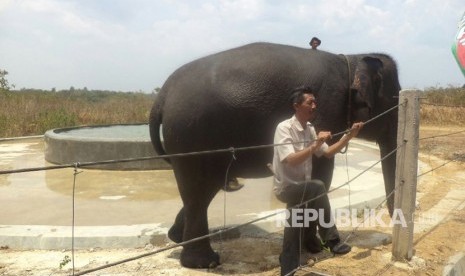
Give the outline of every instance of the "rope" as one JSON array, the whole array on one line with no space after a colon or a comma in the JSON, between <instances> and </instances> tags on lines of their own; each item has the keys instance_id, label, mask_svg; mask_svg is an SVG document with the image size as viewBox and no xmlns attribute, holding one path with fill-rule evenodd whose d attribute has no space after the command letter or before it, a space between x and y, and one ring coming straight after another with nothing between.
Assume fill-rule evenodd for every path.
<instances>
[{"instance_id":1,"label":"rope","mask_svg":"<svg viewBox=\"0 0 465 276\"><path fill-rule=\"evenodd\" d=\"M76 177L79 172L77 172L78 167L84 167L94 165L107 164L121 162L126 162L167 158L217 153L232 152L232 159L227 169L226 182L230 167L235 159L234 151L241 151L266 148L284 145L300 143L313 142L314 140L308 141L276 144L245 147L213 150L174 154L168 155L148 157L117 160L111 160L95 162L89 162L50 166L14 170L0 171L0 175L4 174L35 171L67 168L74 167L73 198L72 235L73 275L83 275L89 273L107 268L144 257L159 253L164 251L196 242L200 240L222 234L229 231L240 228L271 217L289 210L295 208L305 205L342 187L347 185L354 180L372 168L377 164L398 150L401 146L397 148L382 159L360 173L355 177L347 182L316 197L284 210L256 219L250 221L243 224L227 228L225 224L223 229L207 235L202 236L170 246L134 257L126 259L74 274L74 203L75 183ZM370 119L365 122L365 125L377 119L387 113L397 108L401 105L399 104ZM344 134L350 132L350 130L344 130L331 136L336 137Z\"/></svg>"},{"instance_id":2,"label":"rope","mask_svg":"<svg viewBox=\"0 0 465 276\"><path fill-rule=\"evenodd\" d=\"M82 168L97 165L102 165L116 163L151 160L168 158L181 157L212 154L231 152L231 150L238 151L242 151L266 148L283 145L296 144L300 143L304 143L307 141L302 141L298 142L291 142L278 144L274 144L254 146L234 148L211 150L193 152L164 155L146 157L112 160L108 160L92 162L80 162L78 166ZM75 163L70 164L55 165L40 167L0 171L0 175L5 174L17 173L59 169L68 168L74 168Z\"/></svg>"},{"instance_id":3,"label":"rope","mask_svg":"<svg viewBox=\"0 0 465 276\"><path fill-rule=\"evenodd\" d=\"M423 102L420 104L427 105L438 107L442 107L457 108L465 108L465 106L457 106L451 105L435 104L427 102Z\"/></svg>"},{"instance_id":4,"label":"rope","mask_svg":"<svg viewBox=\"0 0 465 276\"><path fill-rule=\"evenodd\" d=\"M73 195L72 238L72 249L73 275L82 275L99 270L155 254L207 238L222 234L229 231L264 220L284 212L293 208L299 207L330 193L347 185L382 161L387 158L395 152L401 147L405 145L405 140L403 145L399 146L380 160L347 182L319 196L301 203L296 206L253 220L237 226L226 228L226 219L224 221L224 226L222 230L170 246L134 257L117 262L108 264L97 268L80 272L77 274L74 273L74 213L75 204L74 200L76 180L77 174L82 173L77 171L78 167L84 167L93 165L114 163L121 162L126 162L183 156L188 156L215 153L222 153L227 151L232 152L232 158L227 168L226 175L226 186L230 168L234 160L236 160L235 151L259 149L283 145L308 142L307 140L302 142L287 143L235 148L185 153L151 157L136 158L117 160L111 160L96 162L77 163L71 164L24 169L4 171L0 171L0 175L10 173L24 172L65 168L74 167ZM366 125L401 105L400 104L389 109L365 122ZM419 177L445 166L446 165L458 159L454 159L416 176ZM418 139L422 140L453 135L465 132L464 130L451 133ZM351 233L346 237L345 242L349 240L351 237L365 221L369 217L365 217L365 219L355 227ZM376 208L378 208L394 194L398 187L397 185L395 188ZM341 135L350 131L349 129L335 134L334 133L333 137ZM300 266L290 273L291 274L307 266ZM224 200L224 216L226 217L226 197ZM349 196L349 206L350 204L350 194ZM458 107L456 106L446 106L449 107ZM346 166L347 164L347 155L346 157ZM347 172L348 180L349 176Z\"/></svg>"},{"instance_id":5,"label":"rope","mask_svg":"<svg viewBox=\"0 0 465 276\"><path fill-rule=\"evenodd\" d=\"M345 155L345 163L346 171L347 181L351 180L350 179L349 170L348 154L347 149L344 155ZM349 210L353 209L352 208L351 201L351 187L349 183L348 188L348 193ZM350 219L352 225L352 215ZM348 148L348 145L347 146Z\"/></svg>"},{"instance_id":6,"label":"rope","mask_svg":"<svg viewBox=\"0 0 465 276\"><path fill-rule=\"evenodd\" d=\"M403 147L405 145L405 141L404 144L401 145L389 153L381 159L357 175L349 181L333 189L331 189L327 192L311 199L303 203L305 204L328 194L345 186L356 179L381 162L399 150L399 148ZM306 267L308 267L308 265L301 266L300 264L297 268L285 275L291 275L297 271ZM379 206L386 201L387 201L387 198L394 194L394 189ZM347 238L346 238L344 242L345 242L351 237L350 233ZM301 207L302 205L301 203L300 205L291 208ZM353 230L353 234L355 231L357 230ZM365 219L363 222L367 219L365 217ZM290 209L289 207L288 210ZM359 224L358 227L360 226ZM315 263L317 262L316 260Z\"/></svg>"},{"instance_id":7,"label":"rope","mask_svg":"<svg viewBox=\"0 0 465 276\"><path fill-rule=\"evenodd\" d=\"M299 264L299 266L293 270L284 275L284 276L288 276L292 275L296 272L305 267L306 266L303 266Z\"/></svg>"},{"instance_id":8,"label":"rope","mask_svg":"<svg viewBox=\"0 0 465 276\"><path fill-rule=\"evenodd\" d=\"M226 191L229 179L229 171L233 163L236 159L234 148L231 148L231 159L229 164L227 167L225 177L224 190L225 191ZM223 229L226 229L226 206L227 208L226 200L227 194L228 193L224 192L223 195ZM222 243L223 239L222 234L220 234L220 252L222 252L223 246L222 248Z\"/></svg>"},{"instance_id":9,"label":"rope","mask_svg":"<svg viewBox=\"0 0 465 276\"><path fill-rule=\"evenodd\" d=\"M0 138L0 142L10 141L17 140L22 140L38 138L41 138L45 135L37 135L33 136L28 136L14 137L4 138Z\"/></svg>"},{"instance_id":10,"label":"rope","mask_svg":"<svg viewBox=\"0 0 465 276\"><path fill-rule=\"evenodd\" d=\"M419 139L420 141L423 140L436 138L441 137L451 136L457 134L459 134L465 132L465 130L461 130L461 131L454 132L446 134L438 135L427 137L421 138Z\"/></svg>"},{"instance_id":11,"label":"rope","mask_svg":"<svg viewBox=\"0 0 465 276\"><path fill-rule=\"evenodd\" d=\"M134 257L111 263L98 267L80 272L75 275L82 275L86 274L107 268L131 261L166 251L171 249L189 244L207 238L213 237L245 226L250 225L255 223L275 216L281 214L294 208L298 208L304 204L307 204L338 189L346 185L354 180L364 173L372 168L382 161L387 158L399 149L402 145L397 148L388 154L382 159L378 161L360 173L355 177L351 180L333 189L314 198L308 200L299 204L288 208L283 210L277 211L271 214L249 221L245 223L227 228L221 229L218 231L186 241L176 244L167 247L143 254Z\"/></svg>"},{"instance_id":12,"label":"rope","mask_svg":"<svg viewBox=\"0 0 465 276\"><path fill-rule=\"evenodd\" d=\"M432 172L438 169L443 167L452 162L454 162L458 160L460 158L456 158L451 160L450 160L434 168L419 175L416 177L420 177Z\"/></svg>"},{"instance_id":13,"label":"rope","mask_svg":"<svg viewBox=\"0 0 465 276\"><path fill-rule=\"evenodd\" d=\"M364 224L365 222L369 217L367 215L352 231L346 238L343 243L347 243L349 239L353 236L360 226ZM386 198L377 205L374 209L377 209L381 207L388 199L394 195L400 185L397 185L386 197ZM430 170L421 174L417 175L417 179L418 178L425 175L426 174L436 170L456 160L451 160ZM300 266L288 274L286 275L292 275L290 274L294 273L299 270L300 270L310 266L308 265L304 265L306 266ZM315 259L313 265L325 259ZM397 147L396 151L399 149Z\"/></svg>"},{"instance_id":14,"label":"rope","mask_svg":"<svg viewBox=\"0 0 465 276\"><path fill-rule=\"evenodd\" d=\"M352 103L351 83L351 71L350 62L347 56L345 55L343 55L345 58L347 62L348 70L348 102L347 121L347 127L350 128L351 126L351 119L352 115L351 111L352 107L351 103Z\"/></svg>"},{"instance_id":15,"label":"rope","mask_svg":"<svg viewBox=\"0 0 465 276\"><path fill-rule=\"evenodd\" d=\"M71 245L72 251L71 249L72 255L72 272L74 276L75 268L75 243L74 245L75 235L75 196L76 178L79 173L81 173L82 172L78 172L78 167L79 163L75 163L75 165L73 177L73 181L72 198L72 232Z\"/></svg>"},{"instance_id":16,"label":"rope","mask_svg":"<svg viewBox=\"0 0 465 276\"><path fill-rule=\"evenodd\" d=\"M107 264L102 266L87 270L74 274L77 276L86 274L128 262L159 253L178 247L182 246L199 241L203 239L210 238L245 226L250 225L263 220L273 217L277 215L282 214L292 209L300 207L313 201L332 192L341 188L347 185L390 156L405 144L399 146L395 149L389 153L383 158L376 162L347 182L318 196L296 205L283 210L277 211L271 214L249 221L245 223L227 228L221 229L215 232L185 241L150 252L146 253L133 257L125 259L112 263Z\"/></svg>"},{"instance_id":17,"label":"rope","mask_svg":"<svg viewBox=\"0 0 465 276\"><path fill-rule=\"evenodd\" d=\"M131 158L115 160L108 160L93 162L81 162L77 164L80 168L98 165L138 161L143 161L159 159L191 156L221 153L231 152L231 150L238 151L246 151L251 150L262 149L284 145L312 142L315 140L310 141L304 141L262 145L233 148L222 149L201 151L164 155L145 157L135 158ZM10 170L6 170L0 171L0 175L6 174L28 172L47 170L51 170L67 168L74 168L76 163L71 164L56 165L40 167ZM395 106L364 122L364 124L368 124L386 114L399 107L403 103ZM338 137L351 131L349 130L345 130L332 135L332 137Z\"/></svg>"},{"instance_id":18,"label":"rope","mask_svg":"<svg viewBox=\"0 0 465 276\"><path fill-rule=\"evenodd\" d=\"M394 153L398 151L399 148L404 147L405 143L404 144L399 146L394 150L389 153L383 158L375 163L365 170L360 173L351 180L335 188L330 190L326 193L322 194L303 203L303 204L307 204L307 203L317 199L332 192L345 186L363 174ZM308 265L303 266L301 264L300 266L287 274L288 275L290 275L303 268L307 267ZM390 197L393 193L394 195L394 191L392 191L381 204L385 202L389 196ZM303 205L301 204L296 206L292 207L293 208L299 207ZM346 242L349 239L350 235L346 238ZM288 210L291 209L291 208L288 208Z\"/></svg>"},{"instance_id":19,"label":"rope","mask_svg":"<svg viewBox=\"0 0 465 276\"><path fill-rule=\"evenodd\" d=\"M76 273L75 276L83 275L100 270L104 269L121 264L156 254L172 249L192 243L199 241L203 239L210 238L245 226L250 225L259 221L267 219L274 216L285 212L285 210L281 210L263 217L252 220L243 224L230 227L229 228L221 229L215 232L185 241L175 244L150 252L145 253L137 256L125 259L112 263L111 263L91 269Z\"/></svg>"},{"instance_id":20,"label":"rope","mask_svg":"<svg viewBox=\"0 0 465 276\"><path fill-rule=\"evenodd\" d=\"M363 225L368 217L367 215L352 231L346 238L344 241L345 244L358 229L361 225ZM374 209L377 209L381 207L390 197L394 195L396 190L397 190L398 186L397 186L388 194L384 200L379 203Z\"/></svg>"}]
</instances>

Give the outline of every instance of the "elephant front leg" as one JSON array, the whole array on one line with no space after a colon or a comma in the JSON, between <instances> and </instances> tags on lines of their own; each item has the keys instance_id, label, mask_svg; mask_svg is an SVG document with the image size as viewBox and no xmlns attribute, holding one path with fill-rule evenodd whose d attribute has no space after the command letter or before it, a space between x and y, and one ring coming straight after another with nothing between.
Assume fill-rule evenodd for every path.
<instances>
[{"instance_id":1,"label":"elephant front leg","mask_svg":"<svg viewBox=\"0 0 465 276\"><path fill-rule=\"evenodd\" d=\"M186 244L181 253L181 264L186 267L193 268L214 268L220 264L220 259L218 254L214 252L210 244L210 238L204 238L202 240ZM188 241L208 234L207 207L197 207L199 208L185 206L185 226L183 238L184 241Z\"/></svg>"}]
</instances>

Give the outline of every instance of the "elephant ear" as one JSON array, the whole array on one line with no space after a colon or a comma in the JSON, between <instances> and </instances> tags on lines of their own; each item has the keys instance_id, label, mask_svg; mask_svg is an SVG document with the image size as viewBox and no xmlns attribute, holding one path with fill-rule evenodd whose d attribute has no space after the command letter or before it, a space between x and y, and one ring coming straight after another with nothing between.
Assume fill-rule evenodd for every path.
<instances>
[{"instance_id":1,"label":"elephant ear","mask_svg":"<svg viewBox=\"0 0 465 276\"><path fill-rule=\"evenodd\" d=\"M355 70L355 74L353 82L351 85L351 91L354 95L353 103L358 107L367 107L371 110L373 110L375 101L375 94L376 96L380 93L382 85L382 78L381 71L383 67L383 63L380 59L371 57L364 57L358 63Z\"/></svg>"}]
</instances>

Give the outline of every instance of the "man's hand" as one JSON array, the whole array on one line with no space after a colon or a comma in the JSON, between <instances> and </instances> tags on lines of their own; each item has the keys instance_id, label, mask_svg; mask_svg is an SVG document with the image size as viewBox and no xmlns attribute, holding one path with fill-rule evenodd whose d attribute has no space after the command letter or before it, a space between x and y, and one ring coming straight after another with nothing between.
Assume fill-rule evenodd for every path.
<instances>
[{"instance_id":1,"label":"man's hand","mask_svg":"<svg viewBox=\"0 0 465 276\"><path fill-rule=\"evenodd\" d=\"M356 122L358 123L354 123L351 128L348 134L350 138L356 137L361 129L363 128L364 123L362 122Z\"/></svg>"},{"instance_id":2,"label":"man's hand","mask_svg":"<svg viewBox=\"0 0 465 276\"><path fill-rule=\"evenodd\" d=\"M308 146L302 150L301 151L297 151L288 155L283 161L284 162L292 166L300 165L304 162L316 151L328 140L331 139L331 132L327 131L323 131L319 132L316 139Z\"/></svg>"},{"instance_id":3,"label":"man's hand","mask_svg":"<svg viewBox=\"0 0 465 276\"><path fill-rule=\"evenodd\" d=\"M335 143L333 144L326 150L325 155L328 158L332 158L337 153L341 151L343 147L347 145L350 140L351 139L356 136L357 136L362 127L363 127L364 123L360 122L356 123L354 123L348 133L345 135Z\"/></svg>"},{"instance_id":4,"label":"man's hand","mask_svg":"<svg viewBox=\"0 0 465 276\"><path fill-rule=\"evenodd\" d=\"M314 141L313 146L317 149L324 143L330 139L331 139L331 132L327 131L320 131L316 140Z\"/></svg>"}]
</instances>

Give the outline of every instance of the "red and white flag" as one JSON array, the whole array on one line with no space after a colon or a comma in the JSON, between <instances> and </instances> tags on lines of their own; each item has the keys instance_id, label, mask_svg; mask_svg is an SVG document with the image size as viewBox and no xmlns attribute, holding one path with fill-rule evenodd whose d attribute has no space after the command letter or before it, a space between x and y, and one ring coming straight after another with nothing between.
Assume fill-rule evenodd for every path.
<instances>
[{"instance_id":1,"label":"red and white flag","mask_svg":"<svg viewBox=\"0 0 465 276\"><path fill-rule=\"evenodd\" d=\"M455 58L464 76L465 76L465 13L464 13L461 20L460 20L457 33L454 41L452 47L452 51Z\"/></svg>"}]
</instances>

